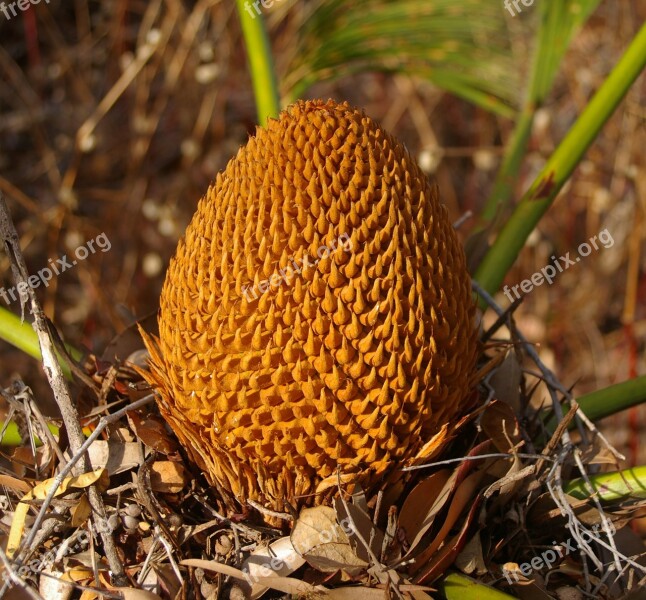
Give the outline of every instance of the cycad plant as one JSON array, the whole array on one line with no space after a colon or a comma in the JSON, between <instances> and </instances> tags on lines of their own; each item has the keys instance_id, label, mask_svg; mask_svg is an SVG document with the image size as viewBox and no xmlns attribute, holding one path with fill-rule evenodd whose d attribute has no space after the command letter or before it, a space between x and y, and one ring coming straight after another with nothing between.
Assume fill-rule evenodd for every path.
<instances>
[{"instance_id":1,"label":"cycad plant","mask_svg":"<svg viewBox=\"0 0 646 600\"><path fill-rule=\"evenodd\" d=\"M388 588L399 597L429 598L429 585L448 599L509 599L509 580L528 552L506 533L506 506L521 507L530 534L525 541L557 548L557 541L539 536L540 524L549 518L579 544L584 572L579 581L589 596L610 594L598 548L608 551L615 573L631 570L631 576L644 577L644 568L618 550L610 534L614 522L627 522L646 497L646 466L595 474L585 454L592 445L578 445L578 438L606 444L593 421L646 402L646 376L575 398L554 376L514 324L511 312L502 310L493 298L530 235L646 64L646 26L642 27L522 197L514 203L513 192L524 159L535 115L549 94L571 40L599 4L599 0L543 1L532 7L536 24L524 81L517 72L509 30L515 23L505 18L502 2L481 1L343 0L286 2L279 10L298 21L297 36L275 65L263 12L252 12L245 0L236 0L249 63L260 126L290 103L301 98L317 83L367 71L402 73L421 78L492 113L513 120L514 128L493 186L481 214L476 233L486 232L493 241L473 272L473 290L482 311L495 311L498 320L481 338L486 358L480 365L481 390L487 401L442 432L441 448L452 442L451 454L438 456L421 443L428 453L406 469L412 474L405 487L383 491L376 501L357 486L350 499L339 493L333 506L317 506L289 516L264 508L268 522L293 519L290 534L274 540L268 548L255 549L239 569L225 562L185 560L182 565L210 570L247 582L249 597L258 598L269 588L301 596L325 592L353 596L356 583L367 598L375 587ZM552 398L551 408L530 412L517 401L497 397L496 373L519 378L521 360L533 361ZM39 360L41 352L33 330L0 307L0 336ZM502 352L486 343L501 326L511 331L514 351ZM598 525L597 547L585 542L591 524ZM307 562L309 584L293 574ZM61 359L66 377L73 377L66 359ZM264 563L272 565L268 573L253 571ZM13 438L4 433L3 444L17 443ZM276 556L283 560L280 569L273 566ZM46 504L59 492L53 487ZM547 585L533 593L546 595ZM524 598L521 585L513 593ZM608 443L605 451L618 458Z\"/></svg>"}]
</instances>

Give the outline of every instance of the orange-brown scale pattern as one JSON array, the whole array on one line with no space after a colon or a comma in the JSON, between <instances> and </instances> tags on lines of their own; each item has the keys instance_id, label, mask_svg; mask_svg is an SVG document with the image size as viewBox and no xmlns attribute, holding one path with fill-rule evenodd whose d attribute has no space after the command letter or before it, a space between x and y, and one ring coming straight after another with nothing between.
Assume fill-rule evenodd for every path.
<instances>
[{"instance_id":1,"label":"orange-brown scale pattern","mask_svg":"<svg viewBox=\"0 0 646 600\"><path fill-rule=\"evenodd\" d=\"M473 378L477 349L474 309L464 254L436 191L402 145L361 112L336 102L310 101L294 104L250 139L203 197L169 267L160 302L158 343L146 340L152 357L149 379L160 391L160 410L210 480L242 501L253 499L282 511L285 501L314 492L321 481L338 473L360 475L368 488L393 466L413 456L427 439L462 412ZM277 279L279 270L307 260L311 262L287 281ZM320 246L330 246L344 235L352 249L341 246L317 261Z\"/></svg>"}]
</instances>

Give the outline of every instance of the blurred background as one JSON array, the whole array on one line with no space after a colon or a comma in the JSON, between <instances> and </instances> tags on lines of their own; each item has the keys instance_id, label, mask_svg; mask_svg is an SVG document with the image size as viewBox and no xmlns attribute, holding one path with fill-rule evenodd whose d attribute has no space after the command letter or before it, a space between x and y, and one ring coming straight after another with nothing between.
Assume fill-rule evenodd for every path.
<instances>
[{"instance_id":1,"label":"blurred background","mask_svg":"<svg viewBox=\"0 0 646 600\"><path fill-rule=\"evenodd\" d=\"M93 253L36 291L47 313L69 343L101 356L111 339L138 319L155 313L167 263L199 200L211 181L255 129L257 115L242 34L234 0L164 1L21 0L0 5L0 188L10 206L32 274L104 233L111 245L109 251ZM526 100L539 14L538 4L505 7L503 0L413 1L264 0L247 6L265 16L284 105L297 98L335 98L359 106L406 144L428 175L437 179L453 220L466 216L458 229L464 241L483 224L480 216L491 193L504 152ZM646 373L646 260L644 251L646 203L646 79L641 75L539 226L505 281L515 286L549 263L551 255L576 255L578 246L607 228L615 244L592 253L560 275L552 285L533 289L516 313L518 325L565 384L579 394ZM646 3L635 0L590 1L590 16L564 36L556 28L546 47L562 48L530 130L528 144L510 197L518 200L646 19ZM646 462L645 406L605 420L612 440L634 465ZM38 363L0 339L0 386L7 387L16 375L22 378L45 406L51 394ZM0 287L14 286L5 254L0 254ZM471 242L471 261L477 260L482 234ZM497 298L504 308L510 303L501 292ZM8 309L19 315L18 302L11 302Z\"/></svg>"}]
</instances>

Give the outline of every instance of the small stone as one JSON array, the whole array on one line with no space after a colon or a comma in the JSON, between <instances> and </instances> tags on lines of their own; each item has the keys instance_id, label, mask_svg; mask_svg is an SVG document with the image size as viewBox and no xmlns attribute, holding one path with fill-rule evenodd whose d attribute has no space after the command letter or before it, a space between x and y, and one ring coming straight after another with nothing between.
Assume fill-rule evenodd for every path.
<instances>
[{"instance_id":1,"label":"small stone","mask_svg":"<svg viewBox=\"0 0 646 600\"><path fill-rule=\"evenodd\" d=\"M125 508L125 512L128 516L133 517L139 517L141 515L141 511L140 507L136 504L134 503L130 503L132 504L128 504Z\"/></svg>"},{"instance_id":2,"label":"small stone","mask_svg":"<svg viewBox=\"0 0 646 600\"><path fill-rule=\"evenodd\" d=\"M119 515L115 514L111 514L107 521L109 529L113 531L117 529L120 523Z\"/></svg>"}]
</instances>

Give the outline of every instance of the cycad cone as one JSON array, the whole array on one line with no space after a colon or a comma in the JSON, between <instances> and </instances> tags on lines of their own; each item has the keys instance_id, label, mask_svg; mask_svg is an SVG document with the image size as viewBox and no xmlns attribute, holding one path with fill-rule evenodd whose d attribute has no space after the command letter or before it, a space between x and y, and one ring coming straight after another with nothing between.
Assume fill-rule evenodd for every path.
<instances>
[{"instance_id":1,"label":"cycad cone","mask_svg":"<svg viewBox=\"0 0 646 600\"><path fill-rule=\"evenodd\" d=\"M473 378L477 349L474 309L464 254L437 192L403 146L361 112L333 101L298 102L258 131L228 164L201 201L169 267L160 300L160 340L146 340L151 356L150 382L158 389L160 411L212 483L242 503L249 498L275 509L318 501L316 493L342 475L344 480L359 479L368 489L414 456L433 435L463 412Z\"/></svg>"}]
</instances>

